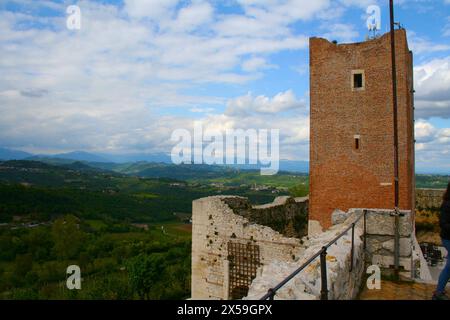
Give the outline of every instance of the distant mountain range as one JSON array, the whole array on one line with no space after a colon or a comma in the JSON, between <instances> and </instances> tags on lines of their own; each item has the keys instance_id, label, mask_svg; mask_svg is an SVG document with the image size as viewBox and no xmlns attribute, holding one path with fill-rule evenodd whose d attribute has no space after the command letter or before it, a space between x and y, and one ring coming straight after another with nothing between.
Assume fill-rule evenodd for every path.
<instances>
[{"instance_id":1,"label":"distant mountain range","mask_svg":"<svg viewBox=\"0 0 450 320\"><path fill-rule=\"evenodd\" d=\"M96 167L101 167L105 169L109 169L116 166L113 164L120 164L141 162L170 164L172 163L170 155L162 153L148 154L141 153L127 154L119 154L92 153L81 151L74 151L74 152L46 155L33 154L21 151L0 147L0 160L33 160L56 164L69 164L75 161L94 163L97 163ZM281 160L279 170L282 171L308 173L309 171L309 161L301 161ZM226 165L235 169L244 170L259 170L261 166L259 165L239 165Z\"/></svg>"},{"instance_id":2,"label":"distant mountain range","mask_svg":"<svg viewBox=\"0 0 450 320\"><path fill-rule=\"evenodd\" d=\"M26 152L15 150L5 148L1 148L0 146L0 160L20 160L33 156L32 154Z\"/></svg>"},{"instance_id":3,"label":"distant mountain range","mask_svg":"<svg viewBox=\"0 0 450 320\"><path fill-rule=\"evenodd\" d=\"M142 153L118 154L94 153L78 151L48 155L40 155L7 148L0 147L0 160L33 160L46 162L52 164L69 164L78 161L83 162L96 163L96 167L102 168L113 171L117 164L136 163L138 162L172 164L171 158L169 154L161 153L148 154ZM279 171L305 173L309 173L309 161L280 160ZM449 171L438 167L433 167L424 165L420 165L416 167L416 174L441 174L448 175ZM232 168L242 170L260 170L260 165L236 165L226 165Z\"/></svg>"},{"instance_id":4,"label":"distant mountain range","mask_svg":"<svg viewBox=\"0 0 450 320\"><path fill-rule=\"evenodd\" d=\"M33 155L27 158L29 160L36 160L38 161L42 159L52 158L59 159L63 159L79 161L94 162L110 162L108 159L99 155L81 151L77 151L73 152L65 153L50 155Z\"/></svg>"}]
</instances>

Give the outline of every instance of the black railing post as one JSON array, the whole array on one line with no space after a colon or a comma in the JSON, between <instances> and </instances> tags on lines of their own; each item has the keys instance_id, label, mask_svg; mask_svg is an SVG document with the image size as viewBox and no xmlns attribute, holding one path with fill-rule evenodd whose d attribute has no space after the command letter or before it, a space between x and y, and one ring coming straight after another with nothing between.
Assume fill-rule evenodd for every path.
<instances>
[{"instance_id":1,"label":"black railing post","mask_svg":"<svg viewBox=\"0 0 450 320\"><path fill-rule=\"evenodd\" d=\"M268 291L269 296L269 300L274 300L275 293L274 289L270 288Z\"/></svg>"},{"instance_id":2,"label":"black railing post","mask_svg":"<svg viewBox=\"0 0 450 320\"><path fill-rule=\"evenodd\" d=\"M323 246L320 256L321 277L321 300L328 300L328 295L327 276L327 268L326 264L327 248Z\"/></svg>"},{"instance_id":3,"label":"black railing post","mask_svg":"<svg viewBox=\"0 0 450 320\"><path fill-rule=\"evenodd\" d=\"M350 273L353 269L354 261L354 239L355 227L355 223L353 223L352 226L352 231L351 248L351 257Z\"/></svg>"},{"instance_id":4,"label":"black railing post","mask_svg":"<svg viewBox=\"0 0 450 320\"><path fill-rule=\"evenodd\" d=\"M399 226L400 222L399 217L399 211L397 207L394 210L394 225L395 229L394 240L394 269L396 278L398 279L399 275L399 262L400 256L399 258L400 244L400 239Z\"/></svg>"},{"instance_id":5,"label":"black railing post","mask_svg":"<svg viewBox=\"0 0 450 320\"><path fill-rule=\"evenodd\" d=\"M364 240L363 247L365 252L366 248L366 244L367 245L366 241L367 237L367 232L366 227L367 229L366 222L367 210L364 210L363 213L364 228L363 233Z\"/></svg>"}]
</instances>

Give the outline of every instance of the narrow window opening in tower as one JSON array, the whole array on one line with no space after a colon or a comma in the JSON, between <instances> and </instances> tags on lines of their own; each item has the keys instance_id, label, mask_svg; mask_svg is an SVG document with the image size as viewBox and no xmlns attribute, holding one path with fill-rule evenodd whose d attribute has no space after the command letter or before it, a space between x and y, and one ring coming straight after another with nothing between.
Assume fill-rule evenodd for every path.
<instances>
[{"instance_id":1,"label":"narrow window opening in tower","mask_svg":"<svg viewBox=\"0 0 450 320\"><path fill-rule=\"evenodd\" d=\"M363 88L363 74L361 73L355 73L353 76L353 86L355 89L362 88Z\"/></svg>"},{"instance_id":2,"label":"narrow window opening in tower","mask_svg":"<svg viewBox=\"0 0 450 320\"><path fill-rule=\"evenodd\" d=\"M359 134L355 134L353 138L354 138L354 144L353 146L354 150L359 151L361 146L361 142L360 140L361 136Z\"/></svg>"},{"instance_id":3,"label":"narrow window opening in tower","mask_svg":"<svg viewBox=\"0 0 450 320\"><path fill-rule=\"evenodd\" d=\"M355 150L359 150L360 148L360 139L359 137L355 137L354 140L354 146Z\"/></svg>"}]
</instances>

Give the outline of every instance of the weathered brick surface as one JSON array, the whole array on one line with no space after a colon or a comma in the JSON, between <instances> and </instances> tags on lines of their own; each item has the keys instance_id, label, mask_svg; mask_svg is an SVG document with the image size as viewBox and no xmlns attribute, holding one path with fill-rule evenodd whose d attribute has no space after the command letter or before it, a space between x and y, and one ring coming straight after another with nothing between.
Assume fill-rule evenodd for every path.
<instances>
[{"instance_id":1,"label":"weathered brick surface","mask_svg":"<svg viewBox=\"0 0 450 320\"><path fill-rule=\"evenodd\" d=\"M394 158L393 135L393 114L390 49L390 35L386 34L380 38L360 43L336 45L324 39L316 38L310 39L310 171L310 195L309 220L318 221L325 230L331 226L331 214L336 209L346 211L350 208L358 207L371 208L394 208ZM409 50L405 30L397 30L396 35L398 106L399 174L400 196L400 208L410 210L414 208L414 160L412 55ZM365 86L363 90L352 90L352 70L364 70ZM360 135L360 149L355 151L354 144L354 135Z\"/></svg>"}]
</instances>

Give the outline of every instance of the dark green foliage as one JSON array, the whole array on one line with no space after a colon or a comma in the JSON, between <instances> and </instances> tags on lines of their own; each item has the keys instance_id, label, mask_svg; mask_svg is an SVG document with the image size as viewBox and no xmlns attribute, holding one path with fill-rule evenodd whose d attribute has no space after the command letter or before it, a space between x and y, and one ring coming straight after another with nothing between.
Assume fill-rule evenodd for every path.
<instances>
[{"instance_id":1,"label":"dark green foliage","mask_svg":"<svg viewBox=\"0 0 450 320\"><path fill-rule=\"evenodd\" d=\"M53 249L55 254L57 258L63 260L72 259L77 257L83 245L86 240L87 236L79 227L78 219L72 215L68 215L55 220L52 226L52 234L54 245Z\"/></svg>"},{"instance_id":2,"label":"dark green foliage","mask_svg":"<svg viewBox=\"0 0 450 320\"><path fill-rule=\"evenodd\" d=\"M106 216L119 220L127 219L141 221L154 221L167 220L172 218L170 208L164 208L163 199L139 199L128 194L106 194L102 192L71 189L52 189L41 187L27 187L16 185L0 185L0 213L1 221L9 223L14 215L26 215L35 220L40 221L46 221L59 215L74 214L81 217L92 219L100 219Z\"/></svg>"},{"instance_id":3,"label":"dark green foliage","mask_svg":"<svg viewBox=\"0 0 450 320\"><path fill-rule=\"evenodd\" d=\"M169 234L163 234L159 226L151 227L149 231L134 230L128 233L88 233L78 228L84 223L72 216L60 217L52 226L41 226L31 229L20 229L14 230L0 229L0 238L9 249L8 254L3 254L0 260L0 299L134 299L138 298L153 299L182 299L189 297L190 283L190 242L188 233L177 234L167 225L166 229ZM68 290L65 286L67 267L72 264L80 265L82 275L82 290ZM44 236L39 241L31 242L32 238L37 241L40 234Z\"/></svg>"},{"instance_id":4,"label":"dark green foliage","mask_svg":"<svg viewBox=\"0 0 450 320\"><path fill-rule=\"evenodd\" d=\"M134 293L131 287L130 287L127 275L123 273L112 273L102 276L102 275L94 277L87 287L80 291L80 297L76 297L81 299L110 300L129 300L134 298Z\"/></svg>"},{"instance_id":5,"label":"dark green foliage","mask_svg":"<svg viewBox=\"0 0 450 320\"><path fill-rule=\"evenodd\" d=\"M190 259L187 258L190 252L190 246L172 248L167 252L161 253L141 254L132 259L128 264L128 268L130 284L134 291L138 293L140 299L178 299L188 297L190 288L189 275L186 271L190 269Z\"/></svg>"},{"instance_id":6,"label":"dark green foliage","mask_svg":"<svg viewBox=\"0 0 450 320\"><path fill-rule=\"evenodd\" d=\"M290 195L294 197L304 197L308 195L309 193L309 185L307 184L299 184L289 189Z\"/></svg>"},{"instance_id":7,"label":"dark green foliage","mask_svg":"<svg viewBox=\"0 0 450 320\"><path fill-rule=\"evenodd\" d=\"M35 289L31 288L16 288L18 289L13 289L11 293L11 299L18 300L35 300L39 299L39 294Z\"/></svg>"},{"instance_id":8,"label":"dark green foliage","mask_svg":"<svg viewBox=\"0 0 450 320\"><path fill-rule=\"evenodd\" d=\"M22 278L26 276L28 272L32 270L33 261L31 252L23 255L18 255L15 260L14 269L14 274L18 279Z\"/></svg>"},{"instance_id":9,"label":"dark green foliage","mask_svg":"<svg viewBox=\"0 0 450 320\"><path fill-rule=\"evenodd\" d=\"M52 259L53 255L52 254L52 249L54 246L54 242L51 233L49 232L50 228L34 228L29 231L30 232L23 236L23 240L27 248L27 251L32 253L33 261L44 261Z\"/></svg>"},{"instance_id":10,"label":"dark green foliage","mask_svg":"<svg viewBox=\"0 0 450 320\"><path fill-rule=\"evenodd\" d=\"M149 299L152 289L156 292L156 286L159 278L162 272L165 268L165 260L163 254L159 253L155 253L150 255L141 254L131 260L131 261L128 265L130 283L134 291L138 293L139 297L142 299Z\"/></svg>"}]
</instances>

